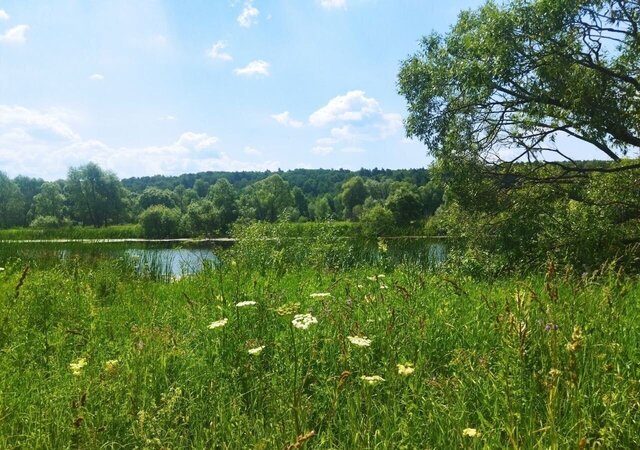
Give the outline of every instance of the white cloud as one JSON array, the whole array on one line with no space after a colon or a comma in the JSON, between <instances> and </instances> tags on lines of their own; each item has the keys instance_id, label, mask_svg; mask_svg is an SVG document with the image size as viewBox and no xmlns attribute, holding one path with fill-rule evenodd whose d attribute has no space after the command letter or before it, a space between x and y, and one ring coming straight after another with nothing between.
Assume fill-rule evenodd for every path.
<instances>
[{"instance_id":1,"label":"white cloud","mask_svg":"<svg viewBox=\"0 0 640 450\"><path fill-rule=\"evenodd\" d=\"M64 121L70 117L63 110L56 110L40 111L18 106L14 106L0 105L0 131L20 131L29 130L34 131L39 135L45 135L50 138L55 138L69 140L78 140L79 137Z\"/></svg>"},{"instance_id":2,"label":"white cloud","mask_svg":"<svg viewBox=\"0 0 640 450\"><path fill-rule=\"evenodd\" d=\"M241 13L237 18L237 20L240 26L248 28L257 23L257 18L259 14L259 10L252 5L253 1L249 0L245 2L244 7Z\"/></svg>"},{"instance_id":3,"label":"white cloud","mask_svg":"<svg viewBox=\"0 0 640 450\"><path fill-rule=\"evenodd\" d=\"M0 9L0 20L5 20L5 21L10 19L10 17L8 13L4 10Z\"/></svg>"},{"instance_id":4,"label":"white cloud","mask_svg":"<svg viewBox=\"0 0 640 450\"><path fill-rule=\"evenodd\" d=\"M329 131L329 135L316 140L317 145L322 147L346 144L347 152L353 152L353 149L361 149L357 144L368 142L382 141L395 135L403 129L402 115L395 113L387 113L383 111L379 103L375 98L367 97L363 91L355 90L331 99L327 104L310 115L309 122L312 126L322 127L332 126Z\"/></svg>"},{"instance_id":5,"label":"white cloud","mask_svg":"<svg viewBox=\"0 0 640 450\"><path fill-rule=\"evenodd\" d=\"M366 150L360 147L345 147L340 150L340 151L344 153L364 153Z\"/></svg>"},{"instance_id":6,"label":"white cloud","mask_svg":"<svg viewBox=\"0 0 640 450\"><path fill-rule=\"evenodd\" d=\"M102 81L106 78L101 74L95 73L91 75L90 74L89 79L92 81Z\"/></svg>"},{"instance_id":7,"label":"white cloud","mask_svg":"<svg viewBox=\"0 0 640 450\"><path fill-rule=\"evenodd\" d=\"M292 119L288 111L278 114L271 115L272 118L282 125L295 128L299 128L303 126L303 122L296 120Z\"/></svg>"},{"instance_id":8,"label":"white cloud","mask_svg":"<svg viewBox=\"0 0 640 450\"><path fill-rule=\"evenodd\" d=\"M218 149L219 138L206 133L184 132L173 144L136 147L114 147L97 140L81 138L64 120L74 117L62 110L37 111L22 107L0 105L0 167L11 176L22 175L42 177L49 180L65 177L69 167L82 165L92 161L107 169L112 170L122 177L161 174L176 174L212 170L236 171L245 170L276 170L282 165L277 161L245 161L237 159Z\"/></svg>"},{"instance_id":9,"label":"white cloud","mask_svg":"<svg viewBox=\"0 0 640 450\"><path fill-rule=\"evenodd\" d=\"M324 146L318 145L320 146L316 146L311 149L311 152L318 155L325 156L331 154L334 150L334 148L330 146Z\"/></svg>"},{"instance_id":10,"label":"white cloud","mask_svg":"<svg viewBox=\"0 0 640 450\"><path fill-rule=\"evenodd\" d=\"M234 73L239 76L252 76L257 75L268 76L270 64L268 62L261 60L257 60L251 62L243 68L238 68L234 70Z\"/></svg>"},{"instance_id":11,"label":"white cloud","mask_svg":"<svg viewBox=\"0 0 640 450\"><path fill-rule=\"evenodd\" d=\"M4 34L0 35L0 42L4 43L15 44L20 44L26 42L25 32L30 29L28 25L18 25L6 31Z\"/></svg>"},{"instance_id":12,"label":"white cloud","mask_svg":"<svg viewBox=\"0 0 640 450\"><path fill-rule=\"evenodd\" d=\"M223 51L226 46L226 43L222 41L217 41L207 53L208 57L214 60L231 61L232 59L231 55Z\"/></svg>"},{"instance_id":13,"label":"white cloud","mask_svg":"<svg viewBox=\"0 0 640 450\"><path fill-rule=\"evenodd\" d=\"M366 96L365 92L358 90L348 92L342 96L338 96L330 100L328 104L316 111L309 117L309 121L312 125L320 127L339 121L358 121L362 119L382 112L377 100Z\"/></svg>"},{"instance_id":14,"label":"white cloud","mask_svg":"<svg viewBox=\"0 0 640 450\"><path fill-rule=\"evenodd\" d=\"M246 146L243 151L246 154L252 156L261 156L262 154L263 153L259 150L249 146Z\"/></svg>"},{"instance_id":15,"label":"white cloud","mask_svg":"<svg viewBox=\"0 0 640 450\"><path fill-rule=\"evenodd\" d=\"M219 140L217 137L209 136L205 133L186 132L181 135L179 139L176 143L177 146L181 147L194 149L198 151L206 150L211 148L217 144Z\"/></svg>"},{"instance_id":16,"label":"white cloud","mask_svg":"<svg viewBox=\"0 0 640 450\"><path fill-rule=\"evenodd\" d=\"M340 8L345 9L346 7L346 0L320 0L320 3L323 8L328 9L338 9Z\"/></svg>"}]
</instances>

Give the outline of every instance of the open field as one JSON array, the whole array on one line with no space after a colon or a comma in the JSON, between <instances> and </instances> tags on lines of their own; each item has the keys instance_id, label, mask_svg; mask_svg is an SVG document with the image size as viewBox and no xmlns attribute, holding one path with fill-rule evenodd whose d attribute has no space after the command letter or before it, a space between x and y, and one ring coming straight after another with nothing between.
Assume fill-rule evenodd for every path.
<instances>
[{"instance_id":1,"label":"open field","mask_svg":"<svg viewBox=\"0 0 640 450\"><path fill-rule=\"evenodd\" d=\"M410 448L573 448L577 447L632 448L640 446L640 303L640 282L607 269L594 274L556 273L552 266L545 276L530 276L481 282L450 273L429 271L422 263L393 261L382 244L377 260L351 264L347 245L330 252L319 243L292 246L288 252L269 241L235 246L221 254L222 264L191 276L165 283L135 272L126 258L90 262L76 258L41 269L18 260L10 260L0 273L0 419L0 447L5 448Z\"/></svg>"}]
</instances>

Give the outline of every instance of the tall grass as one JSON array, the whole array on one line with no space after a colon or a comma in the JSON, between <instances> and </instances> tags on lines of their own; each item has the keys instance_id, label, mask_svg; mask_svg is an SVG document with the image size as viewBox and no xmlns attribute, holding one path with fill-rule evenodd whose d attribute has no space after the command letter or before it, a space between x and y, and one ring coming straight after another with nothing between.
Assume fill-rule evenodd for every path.
<instances>
[{"instance_id":1,"label":"tall grass","mask_svg":"<svg viewBox=\"0 0 640 450\"><path fill-rule=\"evenodd\" d=\"M76 226L50 229L30 228L0 229L0 241L5 240L29 240L52 239L113 239L142 238L142 230L139 224L128 224L126 225L113 225L101 228Z\"/></svg>"},{"instance_id":2,"label":"tall grass","mask_svg":"<svg viewBox=\"0 0 640 450\"><path fill-rule=\"evenodd\" d=\"M200 273L170 282L141 275L125 260L105 260L92 267L72 258L51 268L27 270L21 261L12 259L0 273L0 448L334 448L347 449L362 448L638 448L640 444L640 283L609 268L583 277L570 272L558 274L552 264L544 275L485 282L429 271L420 263L390 259L382 248L368 263L352 264L353 256L332 252L349 250L329 237L308 246L306 264L299 248L286 256L286 247L236 247L220 255L222 264L206 266ZM311 314L318 322L300 330L291 324L296 314ZM355 346L348 337L370 338L370 346ZM399 374L398 363L415 368L412 374ZM363 377L379 376L384 380L371 384ZM248 350L265 347L253 356ZM221 327L212 324L227 318Z\"/></svg>"}]
</instances>

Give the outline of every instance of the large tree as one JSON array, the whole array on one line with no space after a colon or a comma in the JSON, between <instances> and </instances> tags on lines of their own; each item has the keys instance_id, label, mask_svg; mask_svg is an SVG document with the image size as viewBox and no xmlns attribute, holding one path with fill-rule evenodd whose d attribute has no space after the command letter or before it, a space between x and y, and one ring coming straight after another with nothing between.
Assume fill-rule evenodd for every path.
<instances>
[{"instance_id":1,"label":"large tree","mask_svg":"<svg viewBox=\"0 0 640 450\"><path fill-rule=\"evenodd\" d=\"M71 206L70 211L75 219L86 225L105 226L111 223L117 223L122 220L125 214L125 205L123 201L123 186L115 174L104 170L94 163L88 163L87 165L75 168L70 168L66 182L66 196Z\"/></svg>"},{"instance_id":2,"label":"large tree","mask_svg":"<svg viewBox=\"0 0 640 450\"><path fill-rule=\"evenodd\" d=\"M450 32L445 35L431 34L422 40L420 51L403 63L399 76L399 91L408 100L407 134L423 141L431 154L444 164L455 165L456 161L475 160L491 171L498 167L502 173L512 167L514 162L541 162L560 166L562 176L573 176L589 171L627 170L639 165L594 165L589 168L570 158L558 137L569 136L598 149L603 158L616 161L627 155L632 157L640 148L640 3L636 0L515 0L503 6L490 2L475 11L463 12ZM535 180L537 172L525 174Z\"/></svg>"}]
</instances>

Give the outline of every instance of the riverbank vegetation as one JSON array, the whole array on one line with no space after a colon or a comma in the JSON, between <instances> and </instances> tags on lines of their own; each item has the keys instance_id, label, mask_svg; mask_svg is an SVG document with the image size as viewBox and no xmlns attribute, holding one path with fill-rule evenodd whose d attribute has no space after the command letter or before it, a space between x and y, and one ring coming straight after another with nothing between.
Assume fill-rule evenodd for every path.
<instances>
[{"instance_id":1,"label":"riverbank vegetation","mask_svg":"<svg viewBox=\"0 0 640 450\"><path fill-rule=\"evenodd\" d=\"M413 448L420 447L555 448L574 447L632 448L640 445L640 356L638 352L640 282L609 265L584 275L550 262L545 274L480 281L457 273L454 267L431 271L424 260L403 258L392 242L378 242L365 260L351 240L337 240L328 232L311 241L264 240L256 229L236 245L219 253L221 261L185 278L162 281L135 270L135 261L125 258L90 261L70 258L46 268L9 258L0 274L1 322L0 357L0 445L4 448L112 448L301 448Z\"/></svg>"}]
</instances>

